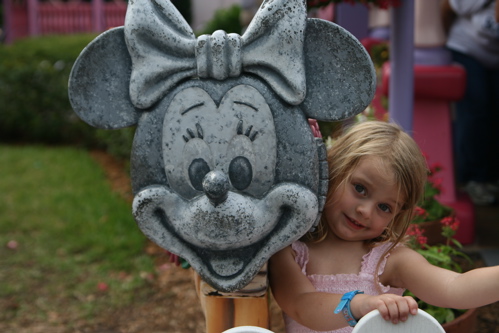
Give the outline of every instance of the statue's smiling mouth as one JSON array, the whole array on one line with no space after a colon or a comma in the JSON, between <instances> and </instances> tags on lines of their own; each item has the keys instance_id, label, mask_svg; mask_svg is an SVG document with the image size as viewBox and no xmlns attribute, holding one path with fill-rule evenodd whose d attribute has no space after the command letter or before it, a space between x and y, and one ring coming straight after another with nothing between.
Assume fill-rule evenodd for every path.
<instances>
[{"instance_id":1,"label":"statue's smiling mouth","mask_svg":"<svg viewBox=\"0 0 499 333\"><path fill-rule=\"evenodd\" d=\"M204 262L209 270L215 275L225 278L237 277L243 270L245 266L255 258L259 250L265 247L270 240L270 233L256 242L247 246L239 247L239 243L235 242L230 245L230 249L222 250L215 250L211 248L193 247L191 243L179 236L185 245L200 257L205 258ZM277 232L289 223L291 212L289 208L283 206L279 215L274 224L273 233ZM172 226L166 215L162 210L158 209L156 213L164 228L172 232Z\"/></svg>"},{"instance_id":2,"label":"statue's smiling mouth","mask_svg":"<svg viewBox=\"0 0 499 333\"><path fill-rule=\"evenodd\" d=\"M258 199L231 192L224 203L214 206L206 196L200 196L190 201L184 199L167 187L163 186L151 186L138 193L134 199L133 210L134 216L143 232L159 245L167 248L185 258L202 277L219 290L234 290L248 283L254 275L273 253L295 240L313 225L318 209L317 197L308 189L297 184L283 183L274 187L264 198Z\"/></svg>"}]
</instances>

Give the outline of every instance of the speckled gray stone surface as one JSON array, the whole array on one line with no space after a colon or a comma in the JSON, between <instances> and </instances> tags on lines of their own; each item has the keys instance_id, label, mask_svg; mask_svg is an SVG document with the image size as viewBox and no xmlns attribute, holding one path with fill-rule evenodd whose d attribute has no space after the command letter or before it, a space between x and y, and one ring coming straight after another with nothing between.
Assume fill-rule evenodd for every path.
<instances>
[{"instance_id":1,"label":"speckled gray stone surface","mask_svg":"<svg viewBox=\"0 0 499 333\"><path fill-rule=\"evenodd\" d=\"M327 168L325 148L321 140L313 137L306 118L328 121L345 119L364 110L374 96L375 76L370 58L360 43L348 32L331 22L306 18L306 5L304 0L266 0L243 36L219 31L197 38L169 0L134 0L129 2L125 25L102 33L82 51L73 68L69 84L69 95L74 111L91 126L109 129L137 125L131 156L131 175L134 198L132 212L142 232L162 247L186 259L206 282L222 292L242 289L274 253L298 239L317 222L324 205L327 188Z\"/></svg>"}]
</instances>

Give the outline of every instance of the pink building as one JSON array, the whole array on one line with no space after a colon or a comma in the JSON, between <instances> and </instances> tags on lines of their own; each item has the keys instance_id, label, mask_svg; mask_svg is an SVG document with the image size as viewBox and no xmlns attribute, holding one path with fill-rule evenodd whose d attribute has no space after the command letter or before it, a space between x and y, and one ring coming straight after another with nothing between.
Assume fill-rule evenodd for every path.
<instances>
[{"instance_id":1,"label":"pink building","mask_svg":"<svg viewBox=\"0 0 499 333\"><path fill-rule=\"evenodd\" d=\"M4 26L7 44L21 37L51 34L64 34L86 32L101 32L113 27L123 25L127 6L126 0L116 0L112 2L104 2L104 0L92 0L91 2L75 1L66 2L54 1L22 0L3 0L4 6Z\"/></svg>"},{"instance_id":2,"label":"pink building","mask_svg":"<svg viewBox=\"0 0 499 333\"><path fill-rule=\"evenodd\" d=\"M36 0L3 0L4 14L4 27L7 44L21 37L51 34L65 34L87 32L101 32L110 28L123 25L127 6L127 0L115 0L111 1L97 0L84 1L80 0L70 0L66 2L55 0L44 1ZM215 11L220 8L229 7L234 4L239 4L241 0L191 0L192 12L192 26L194 30L200 29L212 18Z\"/></svg>"}]
</instances>

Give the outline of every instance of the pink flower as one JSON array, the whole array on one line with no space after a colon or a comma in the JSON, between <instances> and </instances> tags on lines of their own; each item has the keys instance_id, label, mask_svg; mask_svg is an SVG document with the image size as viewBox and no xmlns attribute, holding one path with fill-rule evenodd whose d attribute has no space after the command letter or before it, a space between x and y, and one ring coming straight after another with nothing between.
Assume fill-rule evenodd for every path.
<instances>
[{"instance_id":1,"label":"pink flower","mask_svg":"<svg viewBox=\"0 0 499 333\"><path fill-rule=\"evenodd\" d=\"M315 119L308 119L308 122L314 136L314 137L318 138L322 138L322 133L321 135L320 129L318 123Z\"/></svg>"},{"instance_id":2,"label":"pink flower","mask_svg":"<svg viewBox=\"0 0 499 333\"><path fill-rule=\"evenodd\" d=\"M169 256L169 258L170 262L175 264L175 266L179 266L180 264L180 258L178 257L179 256L168 251L166 251Z\"/></svg>"},{"instance_id":3,"label":"pink flower","mask_svg":"<svg viewBox=\"0 0 499 333\"><path fill-rule=\"evenodd\" d=\"M109 288L108 284L104 282L99 282L97 286L98 290L104 292L108 290Z\"/></svg>"},{"instance_id":4,"label":"pink flower","mask_svg":"<svg viewBox=\"0 0 499 333\"><path fill-rule=\"evenodd\" d=\"M7 248L11 249L12 250L16 250L18 247L18 242L14 240L10 240L7 244Z\"/></svg>"}]
</instances>

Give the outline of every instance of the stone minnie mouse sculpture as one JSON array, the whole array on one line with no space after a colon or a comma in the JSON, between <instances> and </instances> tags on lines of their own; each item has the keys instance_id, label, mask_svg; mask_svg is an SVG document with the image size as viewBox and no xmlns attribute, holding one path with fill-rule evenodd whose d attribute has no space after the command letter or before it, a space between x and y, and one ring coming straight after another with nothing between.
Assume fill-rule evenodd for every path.
<instances>
[{"instance_id":1,"label":"stone minnie mouse sculpture","mask_svg":"<svg viewBox=\"0 0 499 333\"><path fill-rule=\"evenodd\" d=\"M372 99L375 87L375 75L369 56L359 42L341 27L323 20L307 19L305 0L265 0L243 36L218 31L197 38L169 0L132 0L129 4L124 27L115 28L100 35L84 49L74 65L70 78L69 95L74 111L91 126L108 129L116 129L137 124L131 159L131 176L134 195L133 214L142 232L162 247L186 259L205 281L222 292L242 289L250 281L272 254L299 238L314 225L323 208L327 189L327 168L324 145L312 135L307 118L331 121L344 119L362 111Z\"/></svg>"}]
</instances>

